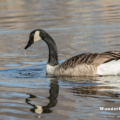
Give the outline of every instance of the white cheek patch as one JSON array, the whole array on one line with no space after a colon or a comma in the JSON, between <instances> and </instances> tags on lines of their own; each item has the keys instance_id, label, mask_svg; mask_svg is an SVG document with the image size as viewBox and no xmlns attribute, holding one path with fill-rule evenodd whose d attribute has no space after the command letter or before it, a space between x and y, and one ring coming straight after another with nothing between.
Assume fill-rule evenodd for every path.
<instances>
[{"instance_id":1,"label":"white cheek patch","mask_svg":"<svg viewBox=\"0 0 120 120\"><path fill-rule=\"evenodd\" d=\"M34 42L36 42L40 40L41 40L40 33L40 31L36 31L34 35Z\"/></svg>"}]
</instances>

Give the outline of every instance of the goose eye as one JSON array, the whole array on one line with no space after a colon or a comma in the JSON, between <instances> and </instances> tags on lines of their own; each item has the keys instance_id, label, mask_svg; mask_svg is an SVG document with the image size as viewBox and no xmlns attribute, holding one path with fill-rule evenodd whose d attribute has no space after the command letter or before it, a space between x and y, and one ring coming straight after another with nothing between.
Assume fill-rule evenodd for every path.
<instances>
[{"instance_id":1,"label":"goose eye","mask_svg":"<svg viewBox=\"0 0 120 120\"><path fill-rule=\"evenodd\" d=\"M33 34L30 35L33 37Z\"/></svg>"}]
</instances>

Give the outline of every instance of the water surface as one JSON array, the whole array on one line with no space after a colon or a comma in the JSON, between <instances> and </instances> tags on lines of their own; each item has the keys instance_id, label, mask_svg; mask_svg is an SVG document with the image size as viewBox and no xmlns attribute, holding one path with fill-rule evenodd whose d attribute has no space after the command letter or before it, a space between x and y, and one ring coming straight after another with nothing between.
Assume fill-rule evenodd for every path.
<instances>
[{"instance_id":1,"label":"water surface","mask_svg":"<svg viewBox=\"0 0 120 120\"><path fill-rule=\"evenodd\" d=\"M59 56L60 63L74 55L79 54L85 52L103 52L109 50L120 50L120 6L120 2L116 0L113 1L109 0L84 0L63 0L28 0L30 1L21 0L17 1L13 0L8 0L4 1L0 1L0 42L1 40L0 49L0 116L0 120L37 120L41 119L50 120L85 120L89 119L94 120L103 119L108 120L112 119L116 120L120 118L119 111L113 111L100 110L100 107L110 108L114 107L115 108L119 107L120 99L120 76L89 77L62 77L46 76L46 72L45 69L48 57L48 49L46 44L42 41L40 41L31 46L26 52L26 56L24 48L27 42L29 37L29 33L33 30L38 28L46 30L53 38L57 44Z\"/></svg>"}]
</instances>

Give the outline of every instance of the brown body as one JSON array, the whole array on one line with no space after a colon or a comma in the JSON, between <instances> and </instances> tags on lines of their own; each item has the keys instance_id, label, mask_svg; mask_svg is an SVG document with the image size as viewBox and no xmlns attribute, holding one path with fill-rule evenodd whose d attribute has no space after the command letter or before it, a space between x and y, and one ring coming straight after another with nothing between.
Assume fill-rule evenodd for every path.
<instances>
[{"instance_id":1,"label":"brown body","mask_svg":"<svg viewBox=\"0 0 120 120\"><path fill-rule=\"evenodd\" d=\"M102 64L104 64L113 60L117 60L120 59L120 52L118 51L106 51L108 52L100 53L84 53L73 57L69 59L61 64L57 66L56 67L55 71L54 72L55 75L62 75L77 76L96 76L97 74L97 67Z\"/></svg>"}]
</instances>

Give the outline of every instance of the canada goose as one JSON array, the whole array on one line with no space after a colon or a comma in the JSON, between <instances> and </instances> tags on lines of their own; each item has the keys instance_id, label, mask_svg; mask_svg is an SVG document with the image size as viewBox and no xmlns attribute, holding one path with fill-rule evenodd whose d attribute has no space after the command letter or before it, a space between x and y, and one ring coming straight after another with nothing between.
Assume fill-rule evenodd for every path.
<instances>
[{"instance_id":1,"label":"canada goose","mask_svg":"<svg viewBox=\"0 0 120 120\"><path fill-rule=\"evenodd\" d=\"M29 36L29 40L28 43L25 48L26 49L31 46L34 42L36 42L40 40L44 40L47 44L49 49L49 53L48 62L46 68L46 69L47 74L50 74L58 76L65 76L63 75L72 76L89 76L106 75L116 75L120 73L120 52L118 51L109 51L101 53L85 53L78 55L75 56L67 60L61 64L58 63L58 56L57 47L54 41L50 35L48 33L41 29L37 29L33 31L32 31Z\"/></svg>"}]
</instances>

